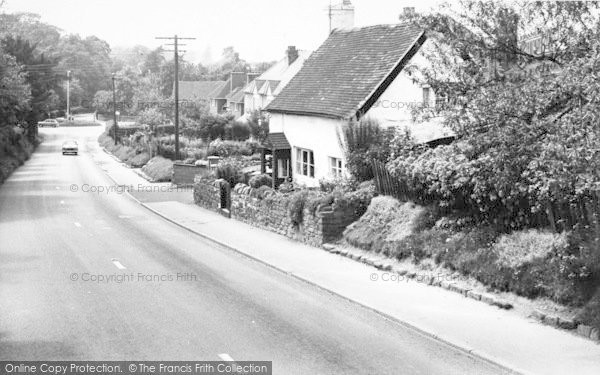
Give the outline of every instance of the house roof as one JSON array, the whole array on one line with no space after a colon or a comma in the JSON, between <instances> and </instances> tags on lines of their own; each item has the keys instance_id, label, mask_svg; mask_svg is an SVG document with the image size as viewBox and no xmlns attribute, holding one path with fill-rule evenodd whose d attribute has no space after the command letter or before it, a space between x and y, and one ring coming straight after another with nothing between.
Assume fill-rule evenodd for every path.
<instances>
[{"instance_id":1,"label":"house roof","mask_svg":"<svg viewBox=\"0 0 600 375\"><path fill-rule=\"evenodd\" d=\"M210 93L222 85L226 81L179 81L179 96L180 100L185 100L202 99L206 100L210 99Z\"/></svg>"},{"instance_id":2,"label":"house roof","mask_svg":"<svg viewBox=\"0 0 600 375\"><path fill-rule=\"evenodd\" d=\"M269 133L265 142L264 146L270 149L280 150L283 149L292 149L284 133L280 132L281 133Z\"/></svg>"},{"instance_id":3,"label":"house roof","mask_svg":"<svg viewBox=\"0 0 600 375\"><path fill-rule=\"evenodd\" d=\"M208 95L210 99L225 99L229 93L230 91L231 82L231 78L226 81L222 81L222 83L214 88Z\"/></svg>"},{"instance_id":4,"label":"house roof","mask_svg":"<svg viewBox=\"0 0 600 375\"><path fill-rule=\"evenodd\" d=\"M265 109L273 112L320 116L335 118L348 118L366 112L391 83L425 40L424 31L407 23L397 25L381 25L359 28L334 30L329 37L305 62L300 70Z\"/></svg>"},{"instance_id":5,"label":"house roof","mask_svg":"<svg viewBox=\"0 0 600 375\"><path fill-rule=\"evenodd\" d=\"M244 91L242 87L237 87L239 88L236 88L231 92L227 95L227 99L229 102L238 103L243 103L244 101Z\"/></svg>"}]
</instances>

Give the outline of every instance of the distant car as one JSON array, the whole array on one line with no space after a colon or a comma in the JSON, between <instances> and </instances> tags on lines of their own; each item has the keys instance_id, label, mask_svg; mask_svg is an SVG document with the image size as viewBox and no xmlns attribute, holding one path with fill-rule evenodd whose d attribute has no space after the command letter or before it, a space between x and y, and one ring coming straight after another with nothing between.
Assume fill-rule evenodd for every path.
<instances>
[{"instance_id":1,"label":"distant car","mask_svg":"<svg viewBox=\"0 0 600 375\"><path fill-rule=\"evenodd\" d=\"M45 126L52 127L57 127L59 126L59 122L55 119L48 119L38 122L38 127L47 127Z\"/></svg>"},{"instance_id":2,"label":"distant car","mask_svg":"<svg viewBox=\"0 0 600 375\"><path fill-rule=\"evenodd\" d=\"M74 140L68 140L63 143L62 148L62 153L63 155L68 154L73 154L77 155L78 153L78 145L76 141Z\"/></svg>"}]
</instances>

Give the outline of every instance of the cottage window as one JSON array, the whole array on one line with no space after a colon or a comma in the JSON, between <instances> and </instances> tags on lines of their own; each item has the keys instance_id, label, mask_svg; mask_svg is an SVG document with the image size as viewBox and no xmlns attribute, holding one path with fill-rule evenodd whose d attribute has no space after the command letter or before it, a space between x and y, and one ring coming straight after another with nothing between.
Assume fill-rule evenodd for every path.
<instances>
[{"instance_id":1,"label":"cottage window","mask_svg":"<svg viewBox=\"0 0 600 375\"><path fill-rule=\"evenodd\" d=\"M314 155L312 150L302 149L300 148L296 148L296 173L306 176L310 177L314 177Z\"/></svg>"},{"instance_id":2,"label":"cottage window","mask_svg":"<svg viewBox=\"0 0 600 375\"><path fill-rule=\"evenodd\" d=\"M342 163L342 159L338 158L331 157L329 158L330 164L330 175L335 178L339 178L342 177L342 168L343 164Z\"/></svg>"},{"instance_id":3,"label":"cottage window","mask_svg":"<svg viewBox=\"0 0 600 375\"><path fill-rule=\"evenodd\" d=\"M428 87L424 87L422 88L423 92L423 105L425 106L429 106L430 102L430 88Z\"/></svg>"}]
</instances>

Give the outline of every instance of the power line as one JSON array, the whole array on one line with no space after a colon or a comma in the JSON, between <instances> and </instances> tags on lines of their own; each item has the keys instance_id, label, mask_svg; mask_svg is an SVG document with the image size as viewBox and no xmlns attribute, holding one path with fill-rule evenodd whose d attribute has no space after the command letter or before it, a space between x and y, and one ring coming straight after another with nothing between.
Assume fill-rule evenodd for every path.
<instances>
[{"instance_id":1,"label":"power line","mask_svg":"<svg viewBox=\"0 0 600 375\"><path fill-rule=\"evenodd\" d=\"M179 53L178 49L179 45L179 40L194 40L197 38L191 38L179 37L176 35L173 37L156 37L156 39L163 40L170 40L174 41L165 45L172 45L173 47L175 71L174 87L175 121L175 159L179 161ZM164 51L167 52L172 52L170 51Z\"/></svg>"}]
</instances>

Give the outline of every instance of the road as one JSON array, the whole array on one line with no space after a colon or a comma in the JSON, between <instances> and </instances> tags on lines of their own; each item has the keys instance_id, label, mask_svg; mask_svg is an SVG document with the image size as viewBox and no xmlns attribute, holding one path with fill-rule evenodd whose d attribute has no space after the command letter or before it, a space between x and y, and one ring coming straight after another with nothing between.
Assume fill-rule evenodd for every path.
<instances>
[{"instance_id":1,"label":"road","mask_svg":"<svg viewBox=\"0 0 600 375\"><path fill-rule=\"evenodd\" d=\"M236 360L271 360L276 374L498 374L501 369L338 297L194 235L154 215L125 195L70 192L71 185L106 186L113 185L91 156L99 150L96 140L101 129L97 127L41 129L45 140L27 163L16 171L0 188L0 360L217 360L230 357ZM80 143L80 156L63 156L59 149L66 138L74 138ZM89 280L99 275L112 276L112 282L95 282Z\"/></svg>"}]
</instances>

